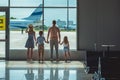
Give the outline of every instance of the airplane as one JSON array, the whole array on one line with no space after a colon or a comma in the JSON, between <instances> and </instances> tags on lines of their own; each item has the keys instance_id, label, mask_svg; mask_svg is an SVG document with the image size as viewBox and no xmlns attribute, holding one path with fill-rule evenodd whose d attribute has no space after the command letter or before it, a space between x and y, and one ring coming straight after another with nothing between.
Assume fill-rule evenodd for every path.
<instances>
[{"instance_id":1,"label":"airplane","mask_svg":"<svg viewBox=\"0 0 120 80\"><path fill-rule=\"evenodd\" d=\"M10 28L10 29L14 29L18 28L21 29L21 30L23 34L23 30L28 27L29 24L33 24L35 26L40 25L41 25L42 22L40 20L43 13L42 8L39 8L43 5L41 3L38 8L37 8L32 12L30 16L24 18L18 19L10 19L10 26L9 24ZM40 22L41 22L41 23L40 24ZM37 22L37 25L36 24Z\"/></svg>"}]
</instances>

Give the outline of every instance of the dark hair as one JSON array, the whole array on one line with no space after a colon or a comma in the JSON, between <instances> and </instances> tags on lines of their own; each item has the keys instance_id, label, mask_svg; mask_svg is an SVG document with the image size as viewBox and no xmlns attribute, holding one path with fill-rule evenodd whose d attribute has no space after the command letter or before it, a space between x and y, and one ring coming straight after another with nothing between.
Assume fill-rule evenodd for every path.
<instances>
[{"instance_id":1,"label":"dark hair","mask_svg":"<svg viewBox=\"0 0 120 80\"><path fill-rule=\"evenodd\" d=\"M52 23L55 24L56 24L56 21L54 19Z\"/></svg>"},{"instance_id":2,"label":"dark hair","mask_svg":"<svg viewBox=\"0 0 120 80\"><path fill-rule=\"evenodd\" d=\"M39 34L42 35L43 33L43 31L39 31Z\"/></svg>"}]
</instances>

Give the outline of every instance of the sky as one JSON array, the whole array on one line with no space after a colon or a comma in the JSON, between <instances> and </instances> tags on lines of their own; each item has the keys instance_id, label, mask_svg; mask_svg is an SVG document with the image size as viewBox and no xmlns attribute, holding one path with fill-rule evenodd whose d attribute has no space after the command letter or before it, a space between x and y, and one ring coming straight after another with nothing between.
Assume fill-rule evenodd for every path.
<instances>
[{"instance_id":1,"label":"sky","mask_svg":"<svg viewBox=\"0 0 120 80\"><path fill-rule=\"evenodd\" d=\"M11 3L10 4L15 6L18 5L18 6L21 5L19 6L25 5L32 6L36 6L40 4L38 3L42 3L42 0L12 0L10 1ZM44 0L44 4L46 4L43 6L49 6L47 5L51 6L67 6L67 0L56 0L58 1L54 0ZM76 0L69 0L69 3L72 7L74 5L75 7L76 3ZM53 4L54 4L55 5L53 5Z\"/></svg>"},{"instance_id":2,"label":"sky","mask_svg":"<svg viewBox=\"0 0 120 80\"><path fill-rule=\"evenodd\" d=\"M0 0L0 6L8 6L8 0Z\"/></svg>"}]
</instances>

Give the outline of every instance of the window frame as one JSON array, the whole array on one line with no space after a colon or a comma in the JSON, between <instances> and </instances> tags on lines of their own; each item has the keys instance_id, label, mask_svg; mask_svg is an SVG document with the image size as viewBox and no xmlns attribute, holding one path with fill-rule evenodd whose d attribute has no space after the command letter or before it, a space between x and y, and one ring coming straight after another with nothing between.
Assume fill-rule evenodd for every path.
<instances>
[{"instance_id":1,"label":"window frame","mask_svg":"<svg viewBox=\"0 0 120 80\"><path fill-rule=\"evenodd\" d=\"M64 8L67 9L67 26L69 26L69 9L76 9L76 50L78 50L79 45L78 44L79 43L79 38L77 38L79 36L78 33L79 31L78 32L79 28L78 28L78 20L77 17L78 16L77 13L79 12L77 11L78 10L78 0L76 0L76 6L69 6L69 0L67 0L67 7L65 7L63 6L63 7L62 6L57 6L55 7L55 6L44 6L44 0L42 0L42 4L43 4L42 9L43 10L43 16L42 16L42 19L43 21L42 21L42 26L46 25L44 24L44 8L53 8L54 9L54 8L63 8L64 9ZM39 8L34 6L10 6L10 0L8 0L8 6L9 8ZM43 27L43 30L44 30L44 27ZM40 7L39 7L40 8Z\"/></svg>"}]
</instances>

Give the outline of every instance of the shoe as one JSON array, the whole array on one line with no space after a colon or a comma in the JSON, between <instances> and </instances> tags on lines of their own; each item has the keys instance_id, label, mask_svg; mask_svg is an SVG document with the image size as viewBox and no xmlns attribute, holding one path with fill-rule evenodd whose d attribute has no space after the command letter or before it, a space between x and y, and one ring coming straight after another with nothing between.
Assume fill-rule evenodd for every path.
<instances>
[{"instance_id":1,"label":"shoe","mask_svg":"<svg viewBox=\"0 0 120 80\"><path fill-rule=\"evenodd\" d=\"M30 59L30 63L34 63L32 59Z\"/></svg>"},{"instance_id":2,"label":"shoe","mask_svg":"<svg viewBox=\"0 0 120 80\"><path fill-rule=\"evenodd\" d=\"M57 59L56 62L59 62L59 59Z\"/></svg>"},{"instance_id":3,"label":"shoe","mask_svg":"<svg viewBox=\"0 0 120 80\"><path fill-rule=\"evenodd\" d=\"M31 62L34 60L30 59L30 63Z\"/></svg>"},{"instance_id":4,"label":"shoe","mask_svg":"<svg viewBox=\"0 0 120 80\"><path fill-rule=\"evenodd\" d=\"M44 63L44 59L42 59L42 65Z\"/></svg>"},{"instance_id":5,"label":"shoe","mask_svg":"<svg viewBox=\"0 0 120 80\"><path fill-rule=\"evenodd\" d=\"M53 62L53 59L49 60L52 62Z\"/></svg>"},{"instance_id":6,"label":"shoe","mask_svg":"<svg viewBox=\"0 0 120 80\"><path fill-rule=\"evenodd\" d=\"M45 61L42 61L42 65L44 62Z\"/></svg>"},{"instance_id":7,"label":"shoe","mask_svg":"<svg viewBox=\"0 0 120 80\"><path fill-rule=\"evenodd\" d=\"M27 63L28 62L31 60L27 59Z\"/></svg>"},{"instance_id":8,"label":"shoe","mask_svg":"<svg viewBox=\"0 0 120 80\"><path fill-rule=\"evenodd\" d=\"M65 63L67 63L67 60L65 60Z\"/></svg>"}]
</instances>

